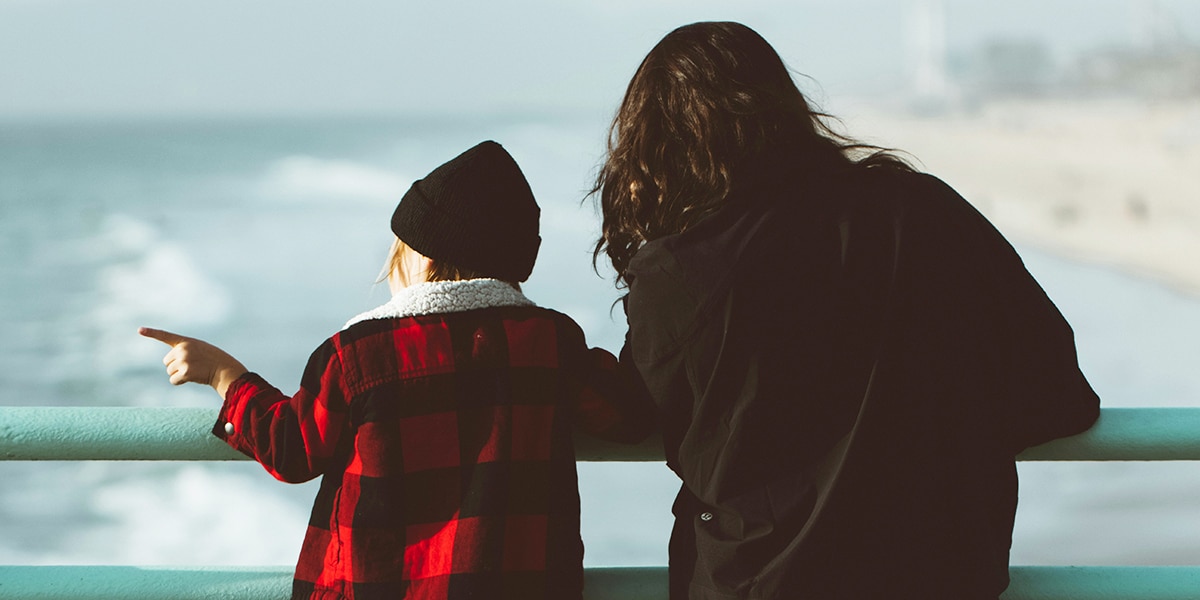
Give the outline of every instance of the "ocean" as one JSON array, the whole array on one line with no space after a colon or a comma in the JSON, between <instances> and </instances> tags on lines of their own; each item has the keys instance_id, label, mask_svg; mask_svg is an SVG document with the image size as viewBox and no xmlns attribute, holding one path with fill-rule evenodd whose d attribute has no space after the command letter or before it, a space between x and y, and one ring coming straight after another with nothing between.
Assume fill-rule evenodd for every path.
<instances>
[{"instance_id":1,"label":"ocean","mask_svg":"<svg viewBox=\"0 0 1200 600\"><path fill-rule=\"evenodd\" d=\"M593 345L619 350L625 329L609 269L593 270L590 252L599 228L596 210L585 198L603 150L607 124L601 119L556 114L474 118L234 119L0 122L0 406L219 406L209 387L169 385L160 361L166 347L136 335L141 324L213 341L287 392L294 390L309 353L350 317L387 301L386 285L375 283L391 239L387 219L411 181L484 138L502 142L523 167L542 208L542 246L535 272L524 289L535 302L568 313L582 325ZM279 484L254 463L0 462L0 564L272 565L294 563L316 486ZM1021 499L1012 557L1014 564L1200 564L1200 465L1190 463L1022 463ZM1200 404L1199 302L1158 284L1096 266L1079 265L1022 246L1022 256L1076 330L1081 365L1107 406L1179 406ZM587 565L665 565L671 501L678 483L662 464L580 464Z\"/></svg>"}]
</instances>

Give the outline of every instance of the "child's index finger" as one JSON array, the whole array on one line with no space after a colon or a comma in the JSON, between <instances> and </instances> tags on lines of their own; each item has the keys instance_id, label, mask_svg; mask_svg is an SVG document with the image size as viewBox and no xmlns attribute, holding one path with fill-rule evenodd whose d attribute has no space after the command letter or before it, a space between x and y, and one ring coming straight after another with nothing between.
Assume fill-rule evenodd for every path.
<instances>
[{"instance_id":1,"label":"child's index finger","mask_svg":"<svg viewBox=\"0 0 1200 600\"><path fill-rule=\"evenodd\" d=\"M160 341L172 347L181 342L190 339L180 335L162 330L146 327L139 327L138 332L140 335Z\"/></svg>"}]
</instances>

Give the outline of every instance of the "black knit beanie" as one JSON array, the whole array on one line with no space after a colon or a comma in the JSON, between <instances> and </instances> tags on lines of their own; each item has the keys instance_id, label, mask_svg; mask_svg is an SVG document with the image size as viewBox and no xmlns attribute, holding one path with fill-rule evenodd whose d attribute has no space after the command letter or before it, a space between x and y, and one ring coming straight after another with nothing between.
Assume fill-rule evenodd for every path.
<instances>
[{"instance_id":1,"label":"black knit beanie","mask_svg":"<svg viewBox=\"0 0 1200 600\"><path fill-rule=\"evenodd\" d=\"M402 198L392 217L391 230L406 244L426 257L501 280L518 282L526 280L532 271L540 243L539 230L539 209L527 181L513 158L495 141L485 141L469 149L415 182Z\"/></svg>"}]
</instances>

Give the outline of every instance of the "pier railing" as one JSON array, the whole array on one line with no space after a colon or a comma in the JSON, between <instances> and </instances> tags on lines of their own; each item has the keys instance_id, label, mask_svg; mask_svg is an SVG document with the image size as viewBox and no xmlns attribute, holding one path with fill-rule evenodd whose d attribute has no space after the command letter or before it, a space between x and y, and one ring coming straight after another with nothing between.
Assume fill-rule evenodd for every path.
<instances>
[{"instance_id":1,"label":"pier railing","mask_svg":"<svg viewBox=\"0 0 1200 600\"><path fill-rule=\"evenodd\" d=\"M242 460L246 458L209 434L215 410L184 408L122 408L0 407L0 460ZM0 598L15 600L93 600L99 598L195 600L204 599L255 600L288 597L293 566L241 567L57 566L0 565ZM1097 424L1085 433L1027 450L1018 459L1032 461L1117 461L1200 460L1200 408L1145 408L1137 409L1104 409ZM1012 566L1010 572L1012 582L1002 600L1194 600L1200 597L1200 566ZM585 569L587 600L666 600L666 567L612 567ZM636 446L609 445L581 437L578 447L579 461L662 461L661 448L653 441Z\"/></svg>"}]
</instances>

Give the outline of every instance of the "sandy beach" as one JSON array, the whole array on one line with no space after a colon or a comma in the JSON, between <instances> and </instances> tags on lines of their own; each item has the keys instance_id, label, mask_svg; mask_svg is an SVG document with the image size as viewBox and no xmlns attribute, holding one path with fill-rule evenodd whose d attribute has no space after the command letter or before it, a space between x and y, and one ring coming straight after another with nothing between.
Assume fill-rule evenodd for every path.
<instances>
[{"instance_id":1,"label":"sandy beach","mask_svg":"<svg viewBox=\"0 0 1200 600\"><path fill-rule=\"evenodd\" d=\"M1200 295L1200 100L1184 101L999 101L971 110L962 109L933 117L920 117L876 109L861 109L842 118L850 133L872 143L904 150L917 158L919 167L944 179L980 209L1012 241L1069 258L1108 266L1155 280L1192 295Z\"/></svg>"}]
</instances>

